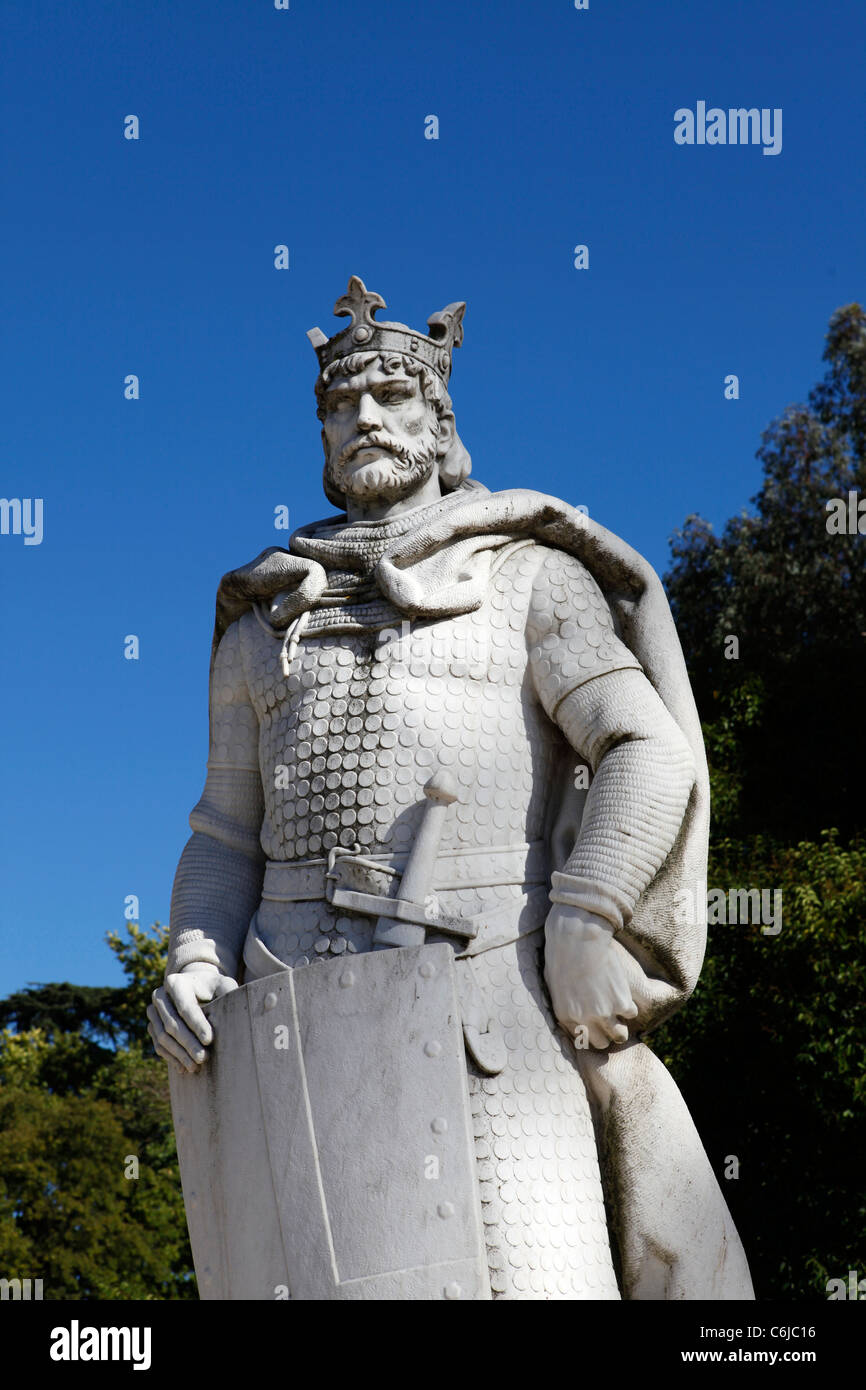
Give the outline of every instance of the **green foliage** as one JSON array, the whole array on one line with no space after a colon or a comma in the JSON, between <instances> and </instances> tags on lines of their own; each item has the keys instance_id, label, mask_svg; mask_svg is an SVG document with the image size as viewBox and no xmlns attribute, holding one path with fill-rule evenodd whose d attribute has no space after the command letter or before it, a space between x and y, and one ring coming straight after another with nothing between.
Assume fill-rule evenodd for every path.
<instances>
[{"instance_id":1,"label":"green foliage","mask_svg":"<svg viewBox=\"0 0 866 1390\"><path fill-rule=\"evenodd\" d=\"M863 922L866 915L866 842L859 840L844 848L833 830L816 842L785 846L764 837L722 841L713 848L710 883L713 888L756 887L782 890L783 926L778 936L763 935L759 926L711 925L706 963L694 995L683 1010L653 1035L653 1044L678 1081L718 1174L723 1175L726 1155L739 1157L739 1178L722 1183L748 1254L759 1298L826 1298L826 1280L866 1266L866 1213L862 1169L866 1145Z\"/></svg>"},{"instance_id":2,"label":"green foliage","mask_svg":"<svg viewBox=\"0 0 866 1390\"><path fill-rule=\"evenodd\" d=\"M122 964L129 983L115 990L56 984L33 986L3 1002L2 1020L8 1025L0 1035L0 1268L8 1277L43 1278L46 1299L175 1299L195 1296L170 1113L166 1070L145 1041L147 1001L164 973L167 931L158 924L149 932L129 923L126 938L110 932L108 943ZM131 1158L138 1159L138 1177L130 1177Z\"/></svg>"},{"instance_id":3,"label":"green foliage","mask_svg":"<svg viewBox=\"0 0 866 1390\"><path fill-rule=\"evenodd\" d=\"M722 1184L745 1243L760 1298L825 1297L826 1279L866 1268L862 1158L866 1145L864 1094L863 924L866 913L866 854L861 790L866 782L866 741L862 737L866 683L866 535L828 534L826 501L854 492L866 497L866 312L852 303L831 316L825 351L826 374L803 405L792 406L766 430L758 454L764 476L752 510L731 519L718 537L706 521L692 515L672 542L673 564L666 581L703 723L713 791L712 887L782 889L784 926L779 936L764 935L758 926L710 926L707 961L693 1000L653 1038L680 1083L719 1174L729 1153L741 1160L740 1177ZM739 637L739 660L724 659L727 635ZM831 824L853 838L846 848Z\"/></svg>"},{"instance_id":4,"label":"green foliage","mask_svg":"<svg viewBox=\"0 0 866 1390\"><path fill-rule=\"evenodd\" d=\"M150 933L135 923L126 923L127 939L112 931L107 934L108 944L120 962L129 981L115 1005L114 1018L126 1041L136 1040L143 1041L148 1037L146 1011L154 989L161 985L166 965L168 938L168 928L156 922Z\"/></svg>"},{"instance_id":5,"label":"green foliage","mask_svg":"<svg viewBox=\"0 0 866 1390\"><path fill-rule=\"evenodd\" d=\"M723 824L735 823L740 813L745 771L742 762L742 738L745 731L761 728L765 694L763 679L758 675L752 674L745 677L739 687L726 691L719 701L718 713L713 721L701 723L709 766L713 814L716 822Z\"/></svg>"},{"instance_id":6,"label":"green foliage","mask_svg":"<svg viewBox=\"0 0 866 1390\"><path fill-rule=\"evenodd\" d=\"M866 742L858 738L866 688L866 535L828 535L826 501L856 491L866 497L866 312L857 304L840 309L831 319L824 356L828 366L824 381L810 393L808 405L793 406L766 430L758 456L763 468L763 483L753 502L755 510L730 519L719 538L705 520L692 515L672 541L673 564L666 581L705 730L715 791L714 828L715 834L774 833L792 838L835 824L847 832L863 824L860 797L866 774ZM725 659L725 639L730 633L739 639L739 659Z\"/></svg>"},{"instance_id":7,"label":"green foliage","mask_svg":"<svg viewBox=\"0 0 866 1390\"><path fill-rule=\"evenodd\" d=\"M116 1016L117 1003L123 994L123 989L75 985L65 982L30 986L0 1001L0 1027L14 1026L17 1031L42 1030L51 1038L62 1032L74 1032L90 1039L104 1052L106 1043L115 1044L119 1031Z\"/></svg>"}]
</instances>

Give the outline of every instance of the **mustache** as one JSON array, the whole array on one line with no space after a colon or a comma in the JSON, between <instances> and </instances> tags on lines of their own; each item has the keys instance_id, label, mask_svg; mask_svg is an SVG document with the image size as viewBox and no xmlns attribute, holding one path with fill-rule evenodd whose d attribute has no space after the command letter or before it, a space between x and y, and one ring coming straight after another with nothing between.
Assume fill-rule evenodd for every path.
<instances>
[{"instance_id":1,"label":"mustache","mask_svg":"<svg viewBox=\"0 0 866 1390\"><path fill-rule=\"evenodd\" d=\"M413 460L413 453L390 437L373 432L366 436L357 438L349 442L341 451L337 460L337 467L341 467L347 463L360 452L371 447L379 448L392 455L405 465Z\"/></svg>"}]
</instances>

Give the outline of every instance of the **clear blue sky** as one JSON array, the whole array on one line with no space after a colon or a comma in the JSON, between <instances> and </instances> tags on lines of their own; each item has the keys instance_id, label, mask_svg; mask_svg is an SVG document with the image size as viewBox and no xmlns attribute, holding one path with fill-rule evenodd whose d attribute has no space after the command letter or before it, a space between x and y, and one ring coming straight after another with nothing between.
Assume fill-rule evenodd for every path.
<instances>
[{"instance_id":1,"label":"clear blue sky","mask_svg":"<svg viewBox=\"0 0 866 1390\"><path fill-rule=\"evenodd\" d=\"M287 504L297 525L330 511L320 491L321 449L312 390L316 364L305 330L337 328L330 309L353 272L386 298L389 316L417 325L451 300L467 300L465 346L456 354L452 390L460 433L488 487L532 486L581 504L665 570L669 535L695 510L720 527L757 489L759 432L818 379L826 321L838 305L865 298L866 15L862 1L696 0L593 0L582 13L568 0L406 3L293 0L285 13L266 0L148 0L50 4L5 0L2 37L3 497L44 498L44 541L0 535L2 702L0 996L33 980L120 981L103 934L122 925L124 896L139 895L142 921L167 920L172 877L204 775L208 660L215 586L221 574L286 537L273 529L274 506ZM783 151L674 144L674 110L697 103L783 109ZM140 636L140 661L123 660L123 637ZM140 376L141 400L123 400L126 374ZM589 271L572 268L575 244L590 246ZM740 376L740 400L724 401L725 374ZM289 245L290 270L273 269L275 244ZM140 117L140 140L122 138L127 114ZM428 114L440 118L439 141L423 138Z\"/></svg>"}]
</instances>

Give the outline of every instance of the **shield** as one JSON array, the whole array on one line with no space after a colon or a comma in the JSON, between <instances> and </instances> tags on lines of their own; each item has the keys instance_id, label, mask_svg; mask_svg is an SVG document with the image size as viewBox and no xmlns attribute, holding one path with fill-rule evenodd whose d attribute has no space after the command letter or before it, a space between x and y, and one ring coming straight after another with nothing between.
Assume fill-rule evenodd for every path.
<instances>
[{"instance_id":1,"label":"shield","mask_svg":"<svg viewBox=\"0 0 866 1390\"><path fill-rule=\"evenodd\" d=\"M171 1076L171 1097L185 1204L200 1294L203 1299L425 1300L490 1298L452 948L444 943L351 955L265 977L217 1000L207 1010L216 1038L199 1073Z\"/></svg>"}]
</instances>

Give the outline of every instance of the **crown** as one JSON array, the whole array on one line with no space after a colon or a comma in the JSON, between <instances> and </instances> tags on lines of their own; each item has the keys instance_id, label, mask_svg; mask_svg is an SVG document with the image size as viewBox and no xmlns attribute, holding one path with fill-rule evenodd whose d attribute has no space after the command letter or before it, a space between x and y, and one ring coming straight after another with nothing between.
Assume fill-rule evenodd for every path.
<instances>
[{"instance_id":1,"label":"crown","mask_svg":"<svg viewBox=\"0 0 866 1390\"><path fill-rule=\"evenodd\" d=\"M322 372L332 361L358 351L395 352L408 355L420 361L434 371L446 386L450 377L452 350L463 342L462 321L466 306L464 302L451 303L427 319L429 336L415 331L400 323L374 320L375 311L388 307L380 294L369 291L359 277L351 276L347 290L334 304L334 314L338 317L352 316L350 325L329 339L317 326L306 333L315 350Z\"/></svg>"}]
</instances>

